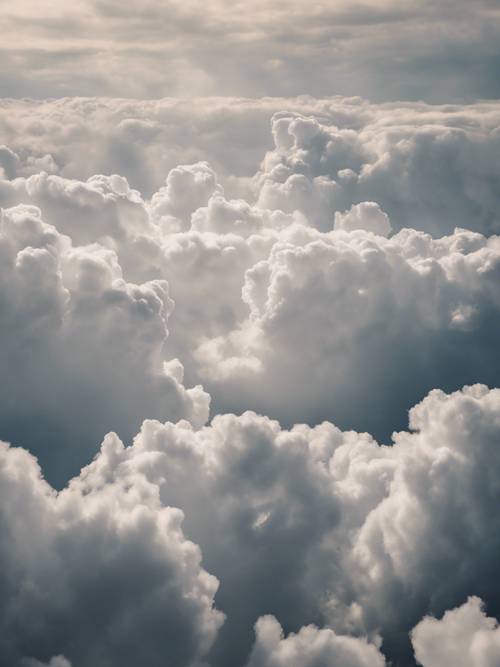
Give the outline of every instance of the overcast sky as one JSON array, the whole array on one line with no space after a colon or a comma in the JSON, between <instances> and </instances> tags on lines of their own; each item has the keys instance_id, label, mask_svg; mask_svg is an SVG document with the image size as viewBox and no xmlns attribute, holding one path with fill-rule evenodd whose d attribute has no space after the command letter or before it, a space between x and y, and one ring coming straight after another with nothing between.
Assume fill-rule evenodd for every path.
<instances>
[{"instance_id":1,"label":"overcast sky","mask_svg":"<svg viewBox=\"0 0 500 667\"><path fill-rule=\"evenodd\" d=\"M441 0L437 2L426 0L367 0L358 3L345 0L291 1L241 0L140 0L125 3L120 0L3 0L0 21L2 44L0 48L0 96L47 98L70 95L154 98L172 96L221 95L361 95L375 101L397 99L448 102L497 97L500 92L500 8L496 0Z\"/></svg>"}]
</instances>

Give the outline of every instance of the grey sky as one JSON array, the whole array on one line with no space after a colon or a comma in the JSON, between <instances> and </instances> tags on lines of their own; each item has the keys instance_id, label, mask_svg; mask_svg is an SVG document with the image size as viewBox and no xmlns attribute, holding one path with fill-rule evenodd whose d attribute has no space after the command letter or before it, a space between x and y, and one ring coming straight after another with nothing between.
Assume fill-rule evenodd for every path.
<instances>
[{"instance_id":1,"label":"grey sky","mask_svg":"<svg viewBox=\"0 0 500 667\"><path fill-rule=\"evenodd\" d=\"M3 0L0 26L3 37L0 52L0 96L45 98L72 95L153 98L168 96L229 95L362 95L374 100L419 99L434 102L466 101L479 98L496 98L500 93L500 10L494 0L428 2L422 1L368 0L354 3L343 0L308 2L282 2L209 0L209 2L136 0L125 4L116 0L89 0L38 2L31 0Z\"/></svg>"}]
</instances>

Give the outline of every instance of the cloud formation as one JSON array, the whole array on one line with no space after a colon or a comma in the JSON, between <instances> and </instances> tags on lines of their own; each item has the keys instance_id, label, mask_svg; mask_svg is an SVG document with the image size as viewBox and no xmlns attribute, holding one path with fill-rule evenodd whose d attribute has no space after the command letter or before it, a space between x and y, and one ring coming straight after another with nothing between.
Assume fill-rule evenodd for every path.
<instances>
[{"instance_id":1,"label":"cloud formation","mask_svg":"<svg viewBox=\"0 0 500 667\"><path fill-rule=\"evenodd\" d=\"M224 617L212 606L218 582L201 567L199 547L185 539L182 530L182 511L161 506L154 487L143 479L134 481L129 488L110 481L102 488L92 490L87 486L85 496L75 483L58 494L42 479L35 459L25 451L1 444L0 452L2 546L1 550L0 657L3 664L21 665L23 658L47 662L52 667L68 667L68 660L77 665L98 667L107 665L170 664L194 667L209 648ZM108 435L102 449L110 454L118 448L116 436Z\"/></svg>"},{"instance_id":2,"label":"cloud formation","mask_svg":"<svg viewBox=\"0 0 500 667\"><path fill-rule=\"evenodd\" d=\"M357 99L205 100L189 112L185 101L59 100L37 106L27 101L3 102L0 120L7 140L0 152L0 308L1 348L0 439L0 489L0 661L15 667L86 667L173 664L180 667L317 667L332 663L339 667L440 667L461 659L474 667L496 665L500 590L496 582L500 530L496 524L500 398L498 352L500 243L499 238L498 103L437 107L422 104L372 105ZM170 146L183 114L186 133Z\"/></svg>"},{"instance_id":3,"label":"cloud formation","mask_svg":"<svg viewBox=\"0 0 500 667\"><path fill-rule=\"evenodd\" d=\"M498 142L498 104L435 108L424 105L370 105L356 100L291 101L303 111L274 113L273 102L242 103L243 119L218 100L204 102L193 117L195 127L241 128L270 115L274 149L268 151L253 178L238 175L231 153L220 177L206 160L174 166L151 196L144 196L119 174L71 178L64 175L68 162L55 173L26 171L29 158L20 145L3 151L4 178L0 183L0 203L6 208L34 206L59 239L69 237L57 252L53 270L60 303L55 302L68 352L58 352L52 368L44 351L42 369L27 361L39 379L50 373L55 395L72 404L93 393L96 409L78 436L94 445L111 428L129 441L144 417L187 418L201 426L208 416L208 398L200 389L184 390L182 366L187 386L203 384L212 396L212 413L253 409L292 425L296 420L313 424L327 418L343 428L365 429L384 440L406 424L406 411L435 386L451 392L466 383L483 382L495 387L500 375L496 351L499 303L495 286L499 260L498 231L498 176L494 156ZM46 104L39 111L40 159L55 137L54 118L69 119L67 127L78 147L83 140L95 145L112 118L154 124L159 133L145 132L144 165L158 155L159 141L184 107L168 101L153 103L61 101ZM48 462L43 430L61 428L60 442L66 441L72 409L45 408L47 400L32 399L29 414L18 410L24 402L14 394L4 416L5 437L29 447ZM101 296L100 333L88 311L72 310L82 286L70 276L81 265L99 267ZM115 289L138 310L144 299L152 304L150 325L128 312L128 324L111 322L118 304L102 305ZM20 131L34 125L34 108L19 102L20 118L10 122L15 145ZM36 422L40 445L19 431L21 421L31 433ZM73 475L88 457L82 454L69 470ZM208 152L220 142L218 134L202 148ZM68 464L57 454L61 481ZM29 370L19 390L33 386ZM66 304L67 279L76 291ZM38 247L37 242L25 238L20 247ZM70 372L76 389L65 390ZM40 284L27 281L26 294ZM15 325L27 332L26 323L18 318ZM88 110L96 125L82 119ZM440 175L427 165L439 165Z\"/></svg>"},{"instance_id":4,"label":"cloud formation","mask_svg":"<svg viewBox=\"0 0 500 667\"><path fill-rule=\"evenodd\" d=\"M163 96L238 95L258 97L266 95L332 94L361 95L375 100L422 99L436 103L498 97L499 15L497 6L487 0L430 3L410 1L402 4L391 0L370 0L358 2L320 0L311 6L296 0L270 4L262 0L229 3L225 0L211 0L201 6L194 0L157 3L146 0L135 0L125 6L117 0L79 0L69 5L61 0L54 0L41 17L35 0L6 0L0 26L4 38L1 59L3 73L0 92L3 96L44 98L68 95L92 95L147 98Z\"/></svg>"},{"instance_id":5,"label":"cloud formation","mask_svg":"<svg viewBox=\"0 0 500 667\"><path fill-rule=\"evenodd\" d=\"M3 211L0 222L0 249L2 260L0 279L2 297L0 315L3 334L0 361L2 372L11 381L2 383L0 417L2 435L27 447L39 456L50 478L59 484L86 462L96 444L108 430L114 429L130 439L146 414L165 419L188 418L201 425L208 416L209 397L200 387L185 389L182 383L182 366L179 361L163 362L162 353L167 334L167 318L173 306L165 280L155 280L138 285L125 281L115 253L101 245L72 246L70 239L42 221L40 210L31 206L21 205Z\"/></svg>"},{"instance_id":6,"label":"cloud formation","mask_svg":"<svg viewBox=\"0 0 500 667\"><path fill-rule=\"evenodd\" d=\"M284 232L272 247L268 257L246 271L242 293L251 315L230 333L204 342L195 354L200 366L200 375L211 392L218 409L238 411L241 403L291 424L296 420L312 423L331 418L345 428L365 429L388 439L392 429L404 427L407 409L435 386L453 390L468 382L482 381L495 385L500 377L495 351L499 317L496 285L500 258L497 237L487 238L461 229L436 241L422 232L406 229L389 239L362 231L324 233L297 227ZM360 227L373 226L373 205L362 204L343 218L357 220L360 214L367 217ZM387 225L387 218L376 208L379 224Z\"/></svg>"},{"instance_id":7,"label":"cloud formation","mask_svg":"<svg viewBox=\"0 0 500 667\"><path fill-rule=\"evenodd\" d=\"M256 625L256 641L247 667L281 667L286 665L295 664L304 667L320 667L324 665L340 665L344 667L384 667L386 663L383 657L375 647L361 640L350 637L337 636L333 631L325 629L319 630L313 626L308 626L301 629L298 634L292 634L285 638L281 627L274 617L267 616L260 618Z\"/></svg>"},{"instance_id":8,"label":"cloud formation","mask_svg":"<svg viewBox=\"0 0 500 667\"><path fill-rule=\"evenodd\" d=\"M446 664L452 664L458 667L492 667L497 664L500 656L500 633L497 620L486 616L481 600L476 597L470 597L466 603L455 609L446 612L441 620L430 617L424 619L412 630L412 641L418 662L425 667L440 667Z\"/></svg>"},{"instance_id":9,"label":"cloud formation","mask_svg":"<svg viewBox=\"0 0 500 667\"><path fill-rule=\"evenodd\" d=\"M389 216L396 230L408 226L441 235L461 225L488 234L499 229L498 206L499 173L498 160L500 114L497 102L439 106L421 104L370 104L358 98L298 98L173 100L141 101L89 99L65 99L36 103L25 100L1 100L0 107L1 140L8 146L0 151L0 162L8 178L25 177L44 171L84 182L96 174L121 174L147 200L164 185L170 169L199 162L208 162L216 172L228 198L243 197L252 205L257 198L262 208L301 209L315 226L331 230L335 212L342 213L361 201L376 201ZM272 118L272 135L268 130Z\"/></svg>"},{"instance_id":10,"label":"cloud formation","mask_svg":"<svg viewBox=\"0 0 500 667\"><path fill-rule=\"evenodd\" d=\"M131 447L125 447L114 433L107 436L97 457L57 495L41 477L36 462L27 451L1 445L2 550L1 656L12 665L22 657L45 661L60 654L77 665L134 664L146 658L153 664L195 665L203 655L213 665L281 665L292 658L307 667L336 661L343 667L392 664L413 665L410 632L416 657L425 667L440 667L457 652L454 636L470 637L469 655L474 667L487 667L496 651L496 623L485 618L476 599L437 622L423 617L432 614L440 616L472 594L481 596L491 610L499 609L500 599L494 580L499 545L494 513L498 498L497 470L500 392L478 385L450 395L435 390L410 412L410 431L397 433L392 447L380 446L369 435L342 431L328 423L313 428L297 425L290 431L282 430L277 423L253 413L217 416L209 426L196 430L186 421L177 424L146 421Z\"/></svg>"},{"instance_id":11,"label":"cloud formation","mask_svg":"<svg viewBox=\"0 0 500 667\"><path fill-rule=\"evenodd\" d=\"M128 489L139 476L156 486L163 505L180 507L185 514L185 534L201 546L205 565L221 582L216 604L228 616L211 655L215 664L242 664L253 640L252 626L261 615L271 614L290 631L297 632L306 624L327 625L339 633L383 639L382 649L388 658L402 665L412 664L409 632L426 613L442 612L458 604L469 594L478 594L495 610L500 600L494 581L499 534L491 520L499 493L495 477L499 423L500 392L478 385L450 395L436 390L410 412L410 432L398 432L391 447L379 446L369 435L342 431L328 423L313 428L297 425L290 431L282 430L277 423L253 413L217 416L209 426L197 431L185 423L177 425L146 421L132 448L108 448L71 483L84 495L106 486L111 479Z\"/></svg>"}]
</instances>

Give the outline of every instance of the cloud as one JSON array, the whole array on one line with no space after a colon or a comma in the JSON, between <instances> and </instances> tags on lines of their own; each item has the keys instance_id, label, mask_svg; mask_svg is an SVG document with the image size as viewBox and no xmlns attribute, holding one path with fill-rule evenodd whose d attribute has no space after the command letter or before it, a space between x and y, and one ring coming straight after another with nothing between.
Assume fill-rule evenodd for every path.
<instances>
[{"instance_id":1,"label":"cloud","mask_svg":"<svg viewBox=\"0 0 500 667\"><path fill-rule=\"evenodd\" d=\"M497 232L499 228L497 187L500 177L495 159L500 139L497 126L479 126L471 108L464 113L471 113L469 125L448 112L427 115L426 107L400 107L394 106L375 110L370 122L364 121L362 129L330 123L294 113L277 113L273 119L274 150L267 154L256 180L259 189L258 202L263 207L301 210L316 227L325 230L332 229L334 211L341 212L362 201L375 201L388 214L395 228L412 227L438 235L451 232L456 226L463 226L488 234Z\"/></svg>"},{"instance_id":2,"label":"cloud","mask_svg":"<svg viewBox=\"0 0 500 667\"><path fill-rule=\"evenodd\" d=\"M435 386L450 390L478 381L496 386L500 374L494 349L498 304L494 285L498 251L497 238L488 236L498 228L498 188L493 154L497 143L498 105L493 103L459 107L432 107L423 104L371 105L358 100L312 100L306 98L290 102L308 112L278 112L272 119L273 150L267 152L255 177L240 176L232 153L222 177L205 160L174 166L152 196L144 196L120 175L93 175L83 180L56 174L15 175L0 182L0 202L6 207L29 204L41 209L43 219L71 238L74 254L97 242L118 265L122 280L136 285L167 280L169 297L176 303L168 307L170 336L165 347L158 337L154 347L159 363L178 357L185 369L186 385L203 384L213 397L212 413L253 409L290 424L297 420L312 423L331 418L342 427L368 430L385 441L393 429L405 427L407 410ZM113 118L145 141L140 150L145 165L152 160L186 108L184 102L62 101L48 103L36 112L26 103L14 103L23 110L19 127L28 128L36 115L43 128L69 117L68 131L76 142L100 143L84 113L95 120L100 133ZM277 101L243 102L233 110L219 100L207 100L189 117L204 137L216 132L202 149L215 154L224 127L245 129L271 115ZM114 420L88 440L93 443L110 427L129 439L140 424L139 416L187 417L187 413L162 411L150 401L144 415L137 409L133 427L122 428ZM15 148L20 166L28 159L19 146ZM193 148L194 129L183 140ZM427 165L441 165L439 176ZM471 231L455 230L458 222ZM13 429L5 436L17 440Z\"/></svg>"},{"instance_id":3,"label":"cloud","mask_svg":"<svg viewBox=\"0 0 500 667\"><path fill-rule=\"evenodd\" d=\"M379 205L374 202L364 202L352 206L350 210L343 213L336 213L335 218L334 229L339 230L343 230L348 232L361 229L371 232L378 236L388 237L392 230L389 218L385 212L381 210Z\"/></svg>"},{"instance_id":4,"label":"cloud","mask_svg":"<svg viewBox=\"0 0 500 667\"><path fill-rule=\"evenodd\" d=\"M71 667L71 663L63 656L58 655L51 658L48 663L43 663L37 660L33 659L25 659L24 663L26 667Z\"/></svg>"},{"instance_id":5,"label":"cloud","mask_svg":"<svg viewBox=\"0 0 500 667\"><path fill-rule=\"evenodd\" d=\"M148 200L163 185L171 169L205 160L217 173L228 197L244 197L250 204L263 186L261 197L275 198L280 208L293 206L292 193L303 207L308 206L319 224L331 229L335 211L342 212L363 201L376 201L398 227L410 226L442 234L468 224L485 233L498 227L498 149L500 117L497 102L438 106L415 103L370 104L359 98L326 97L317 99L305 96L296 98L231 98L139 100L67 98L43 102L4 99L0 101L0 130L3 141L18 158L17 176L28 176L42 170L82 182L97 174L120 174ZM249 180L255 173L268 150L256 192L251 190ZM286 178L297 175L305 177L288 183L289 197L284 196ZM311 192L299 198L299 182ZM268 130L273 114L273 134Z\"/></svg>"},{"instance_id":6,"label":"cloud","mask_svg":"<svg viewBox=\"0 0 500 667\"><path fill-rule=\"evenodd\" d=\"M170 171L166 180L166 185L153 195L151 202L151 212L153 219L175 231L187 231L190 227L192 214L207 203L210 198L217 194L222 194L223 189L217 182L217 176L207 163L197 163L193 165L179 166Z\"/></svg>"},{"instance_id":7,"label":"cloud","mask_svg":"<svg viewBox=\"0 0 500 667\"><path fill-rule=\"evenodd\" d=\"M292 664L304 667L320 667L324 665L338 665L342 667L382 667L386 664L383 657L374 646L367 643L362 640L349 637L338 636L333 631L325 629L321 630L313 626L302 628L298 634L292 634L285 638L280 624L271 615L259 619L256 625L256 642L249 661L246 667L279 667Z\"/></svg>"},{"instance_id":8,"label":"cloud","mask_svg":"<svg viewBox=\"0 0 500 667\"><path fill-rule=\"evenodd\" d=\"M499 270L497 140L498 104L434 107L424 104L372 105L360 99L206 100L197 106L185 101L61 100L44 103L5 101L0 121L9 132L0 154L0 295L1 350L0 437L30 451L2 445L1 530L0 663L45 665L65 661L77 667L171 662L182 667L339 663L339 667L386 664L414 667L413 640L417 659L433 660L437 647L429 628L438 624L448 656L448 620L433 621L471 596L481 597L493 618L500 616L497 564L499 391L474 382L498 386ZM471 601L462 615L492 630L470 645L490 646L494 626ZM99 8L113 16L113 5Z\"/></svg>"},{"instance_id":9,"label":"cloud","mask_svg":"<svg viewBox=\"0 0 500 667\"><path fill-rule=\"evenodd\" d=\"M261 0L232 3L230 10L225 0L210 0L200 13L198 3L175 0L159 5L148 0L136 0L126 7L117 0L79 0L70 6L58 0L41 17L34 0L7 0L0 27L5 37L2 50L2 95L40 98L83 95L147 98L169 95L224 95L261 97L267 95L329 94L360 95L377 100L394 99L423 99L435 102L495 98L499 91L497 78L499 21L498 11L492 3L482 0L473 6L465 2L408 2L403 5L392 0L371 0L361 3L322 0L311 7L297 0L270 4Z\"/></svg>"},{"instance_id":10,"label":"cloud","mask_svg":"<svg viewBox=\"0 0 500 667\"><path fill-rule=\"evenodd\" d=\"M129 488L111 481L102 488L87 488L84 496L75 483L57 494L41 477L36 461L25 450L12 448L2 442L0 449L1 501L0 521L2 526L0 621L1 625L0 656L3 664L18 665L23 657L43 662L56 653L49 663L50 667L65 667L69 664L97 667L111 664L130 665L146 662L153 665L170 664L194 667L209 648L223 620L222 615L212 607L217 581L202 568L199 547L185 539L182 530L182 511L161 506L154 487L143 479L133 481ZM110 456L119 457L122 446L115 435L109 434L102 448Z\"/></svg>"},{"instance_id":11,"label":"cloud","mask_svg":"<svg viewBox=\"0 0 500 667\"><path fill-rule=\"evenodd\" d=\"M415 651L416 658L423 667L440 667L446 664L453 664L459 667L493 667L498 661L500 654L500 633L496 619L487 617L483 608L482 601L476 597L471 597L462 606L446 612L441 620L430 617L424 619L412 630L412 641Z\"/></svg>"},{"instance_id":12,"label":"cloud","mask_svg":"<svg viewBox=\"0 0 500 667\"><path fill-rule=\"evenodd\" d=\"M251 315L230 333L203 342L195 354L201 378L212 395L216 411L239 411L242 405L270 415L289 425L298 420L313 423L330 418L342 427L367 430L386 440L394 428L404 427L407 410L435 386L453 390L468 382L498 383L500 371L495 362L495 333L499 319L496 284L499 259L498 237L486 238L463 229L437 240L421 232L406 229L388 239L363 231L322 233L303 227L286 229L273 244L268 257L246 270L243 296ZM372 205L364 204L357 208L365 215ZM384 224L388 222L378 210Z\"/></svg>"},{"instance_id":13,"label":"cloud","mask_svg":"<svg viewBox=\"0 0 500 667\"><path fill-rule=\"evenodd\" d=\"M480 595L494 614L498 614L499 601L495 575L498 547L498 531L491 513L498 493L496 474L498 452L495 444L499 423L499 390L488 391L484 386L477 385L451 395L435 390L410 412L410 427L413 433L397 433L392 451L398 462L388 496L370 513L358 535L352 555L364 572L359 581L365 590L361 597L367 620L384 617L383 648L387 654L397 656L404 665L410 654L405 625L415 623L425 614L439 614L459 604L469 595Z\"/></svg>"},{"instance_id":14,"label":"cloud","mask_svg":"<svg viewBox=\"0 0 500 667\"><path fill-rule=\"evenodd\" d=\"M499 546L493 517L499 488L495 478L499 421L500 391L477 385L449 395L434 390L410 412L410 431L397 433L392 447L380 446L367 434L341 431L328 422L314 428L298 425L287 431L268 418L253 414L216 416L210 426L195 430L185 422L177 425L146 421L130 449L105 447L96 459L70 485L84 497L112 483L131 489L139 478L156 487L162 505L180 507L185 515L184 533L201 547L205 566L222 582L215 602L227 617L209 658L213 665L245 664L253 639L252 627L260 616L271 614L290 632L303 636L302 626L314 624L341 635L366 638L373 643L383 639L382 650L387 659L404 666L413 664L409 633L425 614L444 612L472 594L480 595L492 610L497 610L500 600L494 581ZM345 642L361 655L374 655L374 649L354 640ZM279 631L274 633L278 655L301 642L289 638L282 649ZM333 633L320 634L326 645L337 645ZM316 632L309 629L313 654Z\"/></svg>"},{"instance_id":15,"label":"cloud","mask_svg":"<svg viewBox=\"0 0 500 667\"><path fill-rule=\"evenodd\" d=\"M176 361L163 363L162 352L167 335L166 322L173 305L165 281L155 280L139 284L125 282L115 252L99 245L73 247L68 238L43 222L38 208L20 205L2 212L0 235L2 266L0 277L2 296L0 315L3 334L0 361L2 375L11 379L2 385L0 419L2 435L28 447L40 457L49 478L61 483L84 464L95 446L107 431L114 428L125 438L131 438L146 414L165 419L187 418L200 425L208 418L208 397L200 387L186 390L182 383L182 365Z\"/></svg>"},{"instance_id":16,"label":"cloud","mask_svg":"<svg viewBox=\"0 0 500 667\"><path fill-rule=\"evenodd\" d=\"M44 171L26 178L20 178L2 183L1 196L4 207L20 204L30 204L39 207L59 232L69 235L75 243L80 245L96 242L105 243L108 237L118 241L126 239L130 232L151 234L150 222L142 198L138 192L130 188L125 178L117 175L108 176L96 175L91 177L85 182L61 178L57 175L49 175Z\"/></svg>"}]
</instances>

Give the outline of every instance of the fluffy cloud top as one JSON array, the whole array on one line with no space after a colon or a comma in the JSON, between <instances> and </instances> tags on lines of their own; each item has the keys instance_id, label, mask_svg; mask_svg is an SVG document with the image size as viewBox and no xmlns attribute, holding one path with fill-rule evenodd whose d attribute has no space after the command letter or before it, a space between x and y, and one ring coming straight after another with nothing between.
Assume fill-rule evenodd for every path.
<instances>
[{"instance_id":1,"label":"fluffy cloud top","mask_svg":"<svg viewBox=\"0 0 500 667\"><path fill-rule=\"evenodd\" d=\"M388 214L395 229L408 226L442 235L461 225L487 234L499 229L498 196L500 177L498 161L500 114L497 102L464 105L431 106L420 103L374 105L357 98L331 98L322 99L302 98L224 99L136 101L89 99L65 99L36 103L25 100L2 100L0 104L0 126L2 141L9 146L0 151L0 164L9 179L46 172L84 181L98 173L121 174L148 199L164 185L169 171L179 166L207 160L217 172L228 197L243 197L252 205L257 198L262 208L299 209L318 227L331 230L336 212L342 213L362 201L374 201ZM196 196L191 188L191 207L203 206L199 180ZM175 178L182 199L180 173L176 169L169 175L171 189ZM268 152L254 183L249 182ZM165 203L168 183L160 198ZM273 114L272 136L268 129Z\"/></svg>"},{"instance_id":2,"label":"fluffy cloud top","mask_svg":"<svg viewBox=\"0 0 500 667\"><path fill-rule=\"evenodd\" d=\"M460 607L445 613L441 621L431 617L424 618L414 629L412 633L412 640L418 662L425 667L440 667L447 664L452 664L458 667L494 667L500 660L500 631L496 619L487 617L483 608L482 601L476 597L472 597Z\"/></svg>"},{"instance_id":3,"label":"fluffy cloud top","mask_svg":"<svg viewBox=\"0 0 500 667\"><path fill-rule=\"evenodd\" d=\"M342 426L373 431L385 438L404 425L408 408L435 385L450 389L479 380L496 385L500 374L495 352L500 306L496 287L500 255L497 237L487 238L459 229L453 235L436 240L420 232L405 230L389 239L359 231L321 234L313 230L293 228L283 233L270 250L269 256L246 271L242 295L249 308L250 316L229 334L203 342L195 355L200 367L200 374L212 394L216 407L238 411L241 403L290 423L297 420L311 423L331 418Z\"/></svg>"},{"instance_id":4,"label":"fluffy cloud top","mask_svg":"<svg viewBox=\"0 0 500 667\"><path fill-rule=\"evenodd\" d=\"M207 418L208 399L200 389L184 390L181 363L188 386L202 383L213 397L213 412L257 410L288 424L332 419L343 428L367 429L383 440L406 423L406 411L436 385L450 391L477 380L497 386L500 374L495 345L499 319L496 280L499 258L498 238L487 234L498 229L498 176L493 155L498 143L498 104L443 108L423 105L375 106L353 100L305 101L291 101L304 112L276 112L271 126L274 143L251 182L245 177L220 178L206 160L173 167L152 197L144 197L122 176L93 175L85 180L44 172L28 175L24 150L4 150L4 178L0 183L0 201L5 207L34 206L59 240L52 265L52 309L60 321L44 350L30 360L18 353L27 369L4 407L5 437L30 447L48 463L45 433L54 428L61 434L50 441L66 443L75 404L92 394L95 407L76 437L93 445L111 428L129 440L144 417L187 418L200 426ZM128 115L157 124L159 134L147 135L143 153L150 159L159 151L159 139L181 111L172 103L93 103L88 101L47 103L38 113L44 142L55 136L49 117L71 118L67 131L76 126L74 144L93 137L82 113L88 109L98 128L108 128L113 113L121 124ZM245 120L231 116L222 102L214 100L197 109L194 124L249 123L274 111L271 102L241 104ZM11 323L14 348L36 322L18 317ZM25 277L23 302L40 299L41 281ZM19 103L25 114L9 126L29 129L33 110L28 103ZM51 399L31 387L51 374ZM60 479L68 472L68 462L57 454ZM85 462L88 452L74 459L72 474ZM38 248L37 242L23 237L20 248ZM89 301L100 302L100 314L93 316ZM428 165L438 163L443 172L439 179ZM65 340L66 352L54 352L59 340ZM27 438L35 423L38 443ZM67 410L55 408L59 395ZM85 286L79 277L85 266ZM235 188L242 196L230 197Z\"/></svg>"},{"instance_id":5,"label":"fluffy cloud top","mask_svg":"<svg viewBox=\"0 0 500 667\"><path fill-rule=\"evenodd\" d=\"M284 638L281 626L273 617L268 616L260 618L256 625L256 642L249 661L246 667L284 667L288 665L300 665L300 667L322 667L326 665L339 665L343 667L384 667L385 661L383 657L375 647L360 640L350 637L337 636L332 630L319 630L313 626L303 627L298 634Z\"/></svg>"},{"instance_id":6,"label":"fluffy cloud top","mask_svg":"<svg viewBox=\"0 0 500 667\"><path fill-rule=\"evenodd\" d=\"M341 431L328 423L316 427L296 426L289 432L267 418L248 413L240 417L219 414L209 426L197 431L185 423L177 425L146 421L132 448L108 445L69 487L85 497L104 490L111 482L130 489L139 478L156 487L162 504L183 509L186 535L201 546L205 567L221 581L216 605L228 616L210 655L214 665L244 664L253 640L253 625L260 616L271 614L299 637L282 640L276 621L264 620L258 627L254 661L265 651L271 664L289 651L311 653L311 665L321 648L327 657L345 649L351 660L382 660L364 642L337 640L333 634L299 629L312 623L320 627L326 625L339 634L383 639L382 650L397 665L412 665L409 631L431 610L441 613L458 604L470 593L480 594L491 608L498 609L500 596L495 580L499 542L494 513L498 498L497 480L500 392L478 385L450 395L435 390L410 412L411 431L397 434L392 447L380 446L368 435Z\"/></svg>"},{"instance_id":7,"label":"fluffy cloud top","mask_svg":"<svg viewBox=\"0 0 500 667\"><path fill-rule=\"evenodd\" d=\"M208 416L208 397L200 387L186 390L182 384L182 365L176 361L167 364L162 359L162 351L167 336L166 321L173 306L166 281L155 280L138 285L125 282L115 253L101 245L73 246L68 238L42 221L39 209L21 205L2 212L0 221L1 297L0 321L3 334L0 361L2 372L11 381L2 383L0 417L2 435L28 447L40 457L50 477L60 483L85 463L99 439L111 428L130 439L146 414L162 418L188 418L201 425Z\"/></svg>"},{"instance_id":8,"label":"fluffy cloud top","mask_svg":"<svg viewBox=\"0 0 500 667\"><path fill-rule=\"evenodd\" d=\"M146 664L185 667L373 666L440 667L461 660L476 667L490 667L497 662L497 625L480 610L478 595L492 616L500 616L498 496L500 401L499 385L500 270L497 103L435 108L421 104L375 106L356 100L300 98L276 114L278 101L244 102L229 111L229 101L208 100L190 112L187 132L172 149L167 146L187 103L63 100L35 107L29 102L5 102L1 122L11 140L0 152L0 308L1 348L0 437L26 449L3 444L0 450L0 661L13 666L92 667ZM108 175L93 173L96 165L116 165ZM254 147L244 131L258 123ZM220 145L223 134L239 137L234 145ZM200 127L205 141L195 147L193 137Z\"/></svg>"},{"instance_id":9,"label":"fluffy cloud top","mask_svg":"<svg viewBox=\"0 0 500 667\"><path fill-rule=\"evenodd\" d=\"M73 664L91 667L138 664L194 666L209 648L224 617L212 607L217 581L201 568L199 548L185 539L181 528L182 512L161 506L155 488L141 479L127 487L110 481L105 487L83 493L74 485L57 495L42 478L35 460L25 450L10 448L2 442L0 453L2 546L0 552L0 584L2 592L0 607L0 656L2 664L21 665L22 658L46 661L50 656L64 654ZM50 660L49 667L66 667L69 663L61 655ZM111 453L116 449L115 436L109 435L102 450Z\"/></svg>"}]
</instances>

